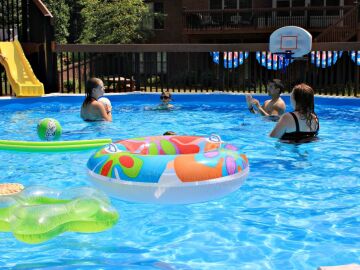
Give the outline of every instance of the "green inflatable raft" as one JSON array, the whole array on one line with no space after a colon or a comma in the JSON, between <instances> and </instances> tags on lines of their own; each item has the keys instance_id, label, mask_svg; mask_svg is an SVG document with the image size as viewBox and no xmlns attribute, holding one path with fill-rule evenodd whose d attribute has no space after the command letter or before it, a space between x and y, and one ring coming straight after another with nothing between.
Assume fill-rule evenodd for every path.
<instances>
[{"instance_id":1,"label":"green inflatable raft","mask_svg":"<svg viewBox=\"0 0 360 270\"><path fill-rule=\"evenodd\" d=\"M25 152L58 152L75 151L95 149L102 147L112 142L112 139L96 139L92 140L84 140L64 141L44 142L26 141L4 140L0 140L0 150L9 150Z\"/></svg>"},{"instance_id":2,"label":"green inflatable raft","mask_svg":"<svg viewBox=\"0 0 360 270\"><path fill-rule=\"evenodd\" d=\"M107 230L116 224L119 218L117 211L110 205L109 200L106 195L101 192L91 188L78 188L66 190L59 192L55 190L43 187L30 187L15 195L4 196L0 196L0 232L12 232L15 237L20 241L31 244L35 244L44 242L56 236L65 232L93 233Z\"/></svg>"}]
</instances>

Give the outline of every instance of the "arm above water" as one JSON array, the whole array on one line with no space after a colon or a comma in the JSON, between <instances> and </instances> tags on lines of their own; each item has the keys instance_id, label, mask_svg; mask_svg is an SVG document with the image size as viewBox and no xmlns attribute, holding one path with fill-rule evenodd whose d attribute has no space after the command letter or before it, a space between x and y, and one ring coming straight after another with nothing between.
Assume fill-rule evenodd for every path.
<instances>
[{"instance_id":1,"label":"arm above water","mask_svg":"<svg viewBox=\"0 0 360 270\"><path fill-rule=\"evenodd\" d=\"M112 116L111 107L107 105L106 108L101 103L97 102L95 105L98 109L100 113L102 118L106 121L110 121L111 123L112 119Z\"/></svg>"},{"instance_id":2,"label":"arm above water","mask_svg":"<svg viewBox=\"0 0 360 270\"><path fill-rule=\"evenodd\" d=\"M273 129L270 133L269 136L275 138L281 138L287 130L289 126L291 120L290 116L291 117L289 113L282 115L281 117Z\"/></svg>"},{"instance_id":3,"label":"arm above water","mask_svg":"<svg viewBox=\"0 0 360 270\"><path fill-rule=\"evenodd\" d=\"M269 116L269 115L264 109L264 107L266 103L266 100L263 106L261 106L259 101L258 100L253 98L251 102L254 106L256 106L261 115L265 116Z\"/></svg>"}]
</instances>

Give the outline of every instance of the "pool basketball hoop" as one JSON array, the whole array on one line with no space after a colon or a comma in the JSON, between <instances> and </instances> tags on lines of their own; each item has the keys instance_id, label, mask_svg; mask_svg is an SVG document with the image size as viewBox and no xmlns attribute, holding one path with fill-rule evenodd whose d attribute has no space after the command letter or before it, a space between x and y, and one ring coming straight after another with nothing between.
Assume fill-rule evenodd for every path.
<instances>
[{"instance_id":1,"label":"pool basketball hoop","mask_svg":"<svg viewBox=\"0 0 360 270\"><path fill-rule=\"evenodd\" d=\"M312 41L312 37L310 33L304 29L300 27L294 26L287 26L278 29L271 34L270 39L269 46L270 52L275 54L284 55L285 58L289 59L303 56L303 55L307 54L311 51Z\"/></svg>"}]
</instances>

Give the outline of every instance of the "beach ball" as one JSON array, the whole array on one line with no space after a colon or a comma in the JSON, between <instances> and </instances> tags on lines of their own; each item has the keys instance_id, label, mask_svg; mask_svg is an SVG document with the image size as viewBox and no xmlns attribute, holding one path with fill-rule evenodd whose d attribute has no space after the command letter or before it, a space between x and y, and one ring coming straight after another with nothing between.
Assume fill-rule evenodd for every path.
<instances>
[{"instance_id":1,"label":"beach ball","mask_svg":"<svg viewBox=\"0 0 360 270\"><path fill-rule=\"evenodd\" d=\"M105 107L106 109L106 105L110 107L111 107L111 103L109 99L105 97L100 97L98 100L98 102L102 103Z\"/></svg>"},{"instance_id":2,"label":"beach ball","mask_svg":"<svg viewBox=\"0 0 360 270\"><path fill-rule=\"evenodd\" d=\"M49 141L51 140L55 140L59 139L62 133L62 129L60 124L56 119L48 118L44 118L38 123L37 128L37 132L40 139Z\"/></svg>"}]
</instances>

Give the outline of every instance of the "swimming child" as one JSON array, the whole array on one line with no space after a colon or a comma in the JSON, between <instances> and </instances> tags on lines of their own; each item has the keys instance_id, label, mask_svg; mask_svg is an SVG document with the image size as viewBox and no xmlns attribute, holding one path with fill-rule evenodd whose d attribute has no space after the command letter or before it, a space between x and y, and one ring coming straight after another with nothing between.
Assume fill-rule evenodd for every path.
<instances>
[{"instance_id":1,"label":"swimming child","mask_svg":"<svg viewBox=\"0 0 360 270\"><path fill-rule=\"evenodd\" d=\"M92 78L87 81L86 86L86 97L82 105L81 110L81 117L86 121L112 121L112 112L111 114L112 109L111 105L102 103L97 100L104 95L104 85L101 79L97 78Z\"/></svg>"},{"instance_id":2,"label":"swimming child","mask_svg":"<svg viewBox=\"0 0 360 270\"><path fill-rule=\"evenodd\" d=\"M172 101L172 97L170 92L168 91L163 91L161 94L160 99L162 102L158 107L158 109L171 109L174 107L171 103L170 105L170 101Z\"/></svg>"}]
</instances>

